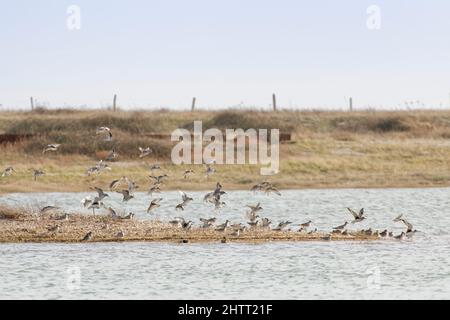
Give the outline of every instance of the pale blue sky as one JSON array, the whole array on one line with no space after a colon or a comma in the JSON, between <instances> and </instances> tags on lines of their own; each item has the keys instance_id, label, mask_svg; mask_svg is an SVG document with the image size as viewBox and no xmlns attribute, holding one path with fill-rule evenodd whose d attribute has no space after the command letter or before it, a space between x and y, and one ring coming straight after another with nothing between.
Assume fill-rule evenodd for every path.
<instances>
[{"instance_id":1,"label":"pale blue sky","mask_svg":"<svg viewBox=\"0 0 450 320\"><path fill-rule=\"evenodd\" d=\"M428 107L448 107L450 90L450 0L389 0L385 1L345 0L276 0L229 0L225 1L201 0L179 1L129 0L125 1L99 0L0 0L0 103L5 108L28 108L30 95L55 107L66 105L100 107L110 104L114 93L118 94L120 106L131 108L189 108L192 97L197 96L199 107L216 108L243 104L269 108L272 93L276 92L280 106L306 108L343 108L346 97L353 96L357 107L397 107L405 101L421 101ZM78 5L81 10L81 31L69 31L66 26L68 5ZM366 27L367 7L374 4L381 8L381 30L371 31Z\"/></svg>"}]
</instances>

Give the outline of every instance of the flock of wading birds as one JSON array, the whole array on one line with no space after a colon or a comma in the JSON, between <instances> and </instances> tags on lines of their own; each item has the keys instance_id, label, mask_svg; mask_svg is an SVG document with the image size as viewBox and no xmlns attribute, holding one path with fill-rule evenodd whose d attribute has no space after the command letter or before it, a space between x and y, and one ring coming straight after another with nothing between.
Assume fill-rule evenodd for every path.
<instances>
[{"instance_id":1,"label":"flock of wading birds","mask_svg":"<svg viewBox=\"0 0 450 320\"><path fill-rule=\"evenodd\" d=\"M310 235L318 232L317 228L310 230L312 220L299 224L294 224L290 221L281 221L275 227L271 228L272 222L269 218L260 216L260 211L264 209L258 203L254 205L247 205L247 225L240 223L232 223L228 220L216 226L217 217L207 218L200 218L200 229L212 229L236 238L248 230L254 230L258 228L276 231L293 231L288 226L299 226L297 231ZM391 238L399 240L411 237L418 231L400 214L392 221L404 223L406 230L397 235L386 229L382 232L370 228L366 230L352 231L347 230L348 221L341 225L332 228L331 232L320 238L324 240L329 240L332 234L345 236L350 235L374 236L382 238ZM89 196L81 200L82 207L91 210L95 216L95 210L105 208L112 219L133 219L135 215L131 212L124 216L117 214L113 208L105 205L103 200L109 196L102 188L92 187L98 193L93 199ZM150 214L159 207L163 198L153 198L153 194L160 194L164 181L170 176L166 174L156 175L154 171L161 170L161 165L155 164L150 167L151 175L148 176L154 181L150 186L148 193L152 199L146 211ZM139 188L135 182L125 176L110 183L109 190L122 194L124 203L134 198L134 191ZM214 210L217 214L225 204L221 197L226 194L221 184L217 182L215 189L204 196L203 201L214 205ZM86 170L87 175L99 174L104 170L112 170L107 163L116 159L118 155L114 147L106 158ZM274 194L281 196L280 191L271 183L266 180L253 186L250 190L254 192L262 192L266 194ZM187 221L182 217L177 217L168 222L171 226L185 230L191 230L194 221ZM181 202L175 206L175 210L184 211L186 207L193 199L180 190ZM354 217L350 224L358 223L366 219L363 207L357 212L348 207L347 209ZM99 127L96 131L96 135L102 135L105 141L112 141L113 136L111 130L107 127ZM208 180L216 171L212 163L205 165L205 176ZM43 153L59 151L60 144L49 144L43 148ZM148 157L153 151L150 147L143 148L139 146L140 158ZM34 180L46 174L42 169L32 169L32 175ZM7 177L16 172L13 167L7 167L2 173L1 177ZM54 206L47 206L39 210L41 214L59 209ZM186 179L195 174L194 170L188 169L183 172L183 178ZM91 240L94 236L92 232L88 232L82 240L87 241ZM59 225L48 228L48 232L59 232ZM121 230L116 236L120 238L126 235ZM70 215L66 214L61 218L68 219Z\"/></svg>"}]
</instances>

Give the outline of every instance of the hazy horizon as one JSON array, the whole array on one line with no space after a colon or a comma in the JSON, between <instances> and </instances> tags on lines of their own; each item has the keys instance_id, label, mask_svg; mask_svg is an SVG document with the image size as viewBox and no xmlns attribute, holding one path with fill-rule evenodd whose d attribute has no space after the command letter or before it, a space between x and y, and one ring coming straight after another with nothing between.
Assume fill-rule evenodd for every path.
<instances>
[{"instance_id":1,"label":"hazy horizon","mask_svg":"<svg viewBox=\"0 0 450 320\"><path fill-rule=\"evenodd\" d=\"M0 80L0 110L29 109L31 95L39 105L55 108L72 107L106 108L112 104L113 95L118 94L118 105L124 109L190 109L192 97L197 97L197 107L203 109L239 107L271 108L272 93L277 93L278 107L293 109L346 109L349 96L353 97L355 109L404 109L411 108L432 109L450 108L450 44L448 40L450 33L450 2L442 0L428 2L419 0L373 1L349 0L344 3L329 0L307 1L230 1L219 3L204 0L182 1L93 1L20 0L12 2L2 1L3 16L0 22L0 38L2 45L0 65L3 76ZM79 29L70 30L66 22L74 15L67 10L72 4L80 9ZM374 5L380 10L379 29L371 30L366 22L375 15L368 8Z\"/></svg>"}]
</instances>

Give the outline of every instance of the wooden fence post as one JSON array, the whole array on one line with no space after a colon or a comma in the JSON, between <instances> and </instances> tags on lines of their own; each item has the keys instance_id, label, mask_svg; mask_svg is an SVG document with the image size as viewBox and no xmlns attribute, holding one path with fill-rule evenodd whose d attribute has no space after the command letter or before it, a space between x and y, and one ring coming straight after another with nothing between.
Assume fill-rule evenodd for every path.
<instances>
[{"instance_id":1,"label":"wooden fence post","mask_svg":"<svg viewBox=\"0 0 450 320\"><path fill-rule=\"evenodd\" d=\"M194 111L196 102L196 97L194 97L192 101L191 111Z\"/></svg>"},{"instance_id":2,"label":"wooden fence post","mask_svg":"<svg viewBox=\"0 0 450 320\"><path fill-rule=\"evenodd\" d=\"M31 110L33 111L34 109L34 101L33 97L30 97Z\"/></svg>"},{"instance_id":3,"label":"wooden fence post","mask_svg":"<svg viewBox=\"0 0 450 320\"><path fill-rule=\"evenodd\" d=\"M349 110L352 111L353 111L353 99L351 96L349 99Z\"/></svg>"},{"instance_id":4,"label":"wooden fence post","mask_svg":"<svg viewBox=\"0 0 450 320\"><path fill-rule=\"evenodd\" d=\"M273 111L276 111L277 109L276 99L276 95L274 94L272 95L273 105Z\"/></svg>"},{"instance_id":5,"label":"wooden fence post","mask_svg":"<svg viewBox=\"0 0 450 320\"><path fill-rule=\"evenodd\" d=\"M113 103L113 110L115 113L116 110L117 94L114 94Z\"/></svg>"}]
</instances>

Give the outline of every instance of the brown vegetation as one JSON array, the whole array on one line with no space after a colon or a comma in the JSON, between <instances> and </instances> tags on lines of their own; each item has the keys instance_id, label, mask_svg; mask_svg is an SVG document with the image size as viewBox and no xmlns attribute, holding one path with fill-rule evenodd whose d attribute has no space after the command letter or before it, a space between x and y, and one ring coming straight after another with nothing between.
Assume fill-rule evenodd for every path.
<instances>
[{"instance_id":1,"label":"brown vegetation","mask_svg":"<svg viewBox=\"0 0 450 320\"><path fill-rule=\"evenodd\" d=\"M130 176L142 186L148 186L148 168L150 164L157 162L163 165L163 170L170 175L166 188L207 189L211 187L205 180L203 166L175 166L171 164L170 154L173 143L166 137L176 128L192 128L194 120L202 120L204 130L210 127L227 128L279 128L281 132L291 132L293 140L280 146L280 173L270 178L281 188L377 187L426 187L450 185L450 111L369 111L353 112L281 111L275 112L240 110L180 112L156 111L113 112L109 111L47 110L43 109L33 112L0 112L0 133L25 135L32 134L31 138L12 144L0 144L0 169L12 165L19 170L14 176L0 179L0 192L25 191L82 191L92 183L105 187L110 181L123 175ZM258 175L260 166L248 166L226 165L217 168L216 179L226 184L228 188L247 188L262 178ZM120 156L112 165L113 170L96 177L86 178L85 170L106 156L113 146ZM104 141L95 135L95 129L99 126L110 126L114 134L114 142ZM48 174L32 184L29 169L34 167L42 168ZM42 147L50 143L62 143L58 153L42 155ZM155 154L140 160L138 146L150 146ZM188 181L181 178L182 170L192 167L197 173ZM163 139L154 138L159 133Z\"/></svg>"}]
</instances>

